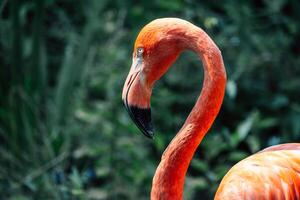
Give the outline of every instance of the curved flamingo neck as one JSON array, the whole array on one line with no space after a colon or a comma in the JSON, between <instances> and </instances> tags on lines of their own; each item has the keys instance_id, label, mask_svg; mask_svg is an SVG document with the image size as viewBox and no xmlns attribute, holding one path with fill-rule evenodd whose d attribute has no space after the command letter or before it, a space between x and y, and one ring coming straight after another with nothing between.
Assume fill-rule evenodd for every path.
<instances>
[{"instance_id":1,"label":"curved flamingo neck","mask_svg":"<svg viewBox=\"0 0 300 200\"><path fill-rule=\"evenodd\" d=\"M223 99L225 90L226 78L226 73L221 54L218 48L206 33L201 29L193 25L186 28L182 29L176 33L179 37L185 49L189 49L198 54L203 63L204 71L204 80L202 89L199 98L181 129L173 139L163 154L161 161L154 176L151 194L151 200L181 200L183 197L183 189L186 173L191 160L197 148L214 121L220 109Z\"/></svg>"}]
</instances>

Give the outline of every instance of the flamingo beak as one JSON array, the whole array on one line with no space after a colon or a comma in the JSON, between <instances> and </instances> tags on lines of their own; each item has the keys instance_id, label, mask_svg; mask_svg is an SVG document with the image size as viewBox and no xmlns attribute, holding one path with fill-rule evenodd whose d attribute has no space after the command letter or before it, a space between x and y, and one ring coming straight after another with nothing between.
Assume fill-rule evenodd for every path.
<instances>
[{"instance_id":1,"label":"flamingo beak","mask_svg":"<svg viewBox=\"0 0 300 200\"><path fill-rule=\"evenodd\" d=\"M152 122L151 118L150 99L151 92L147 89L143 83L143 76L141 71L133 71L135 72L130 72L124 85L122 99L125 107L131 118L136 125L145 136L152 139L154 138L154 134Z\"/></svg>"},{"instance_id":2,"label":"flamingo beak","mask_svg":"<svg viewBox=\"0 0 300 200\"><path fill-rule=\"evenodd\" d=\"M135 106L131 106L126 103L126 100L124 103L125 107L131 118L134 122L136 125L145 136L152 139L154 138L154 134L152 122L151 117L151 109L149 108L139 108Z\"/></svg>"}]
</instances>

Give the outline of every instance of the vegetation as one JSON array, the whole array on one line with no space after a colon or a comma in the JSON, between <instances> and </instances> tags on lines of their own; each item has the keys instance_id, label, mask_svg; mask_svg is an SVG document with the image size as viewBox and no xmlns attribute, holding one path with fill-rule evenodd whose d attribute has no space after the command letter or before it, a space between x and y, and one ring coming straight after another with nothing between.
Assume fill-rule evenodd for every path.
<instances>
[{"instance_id":1,"label":"vegetation","mask_svg":"<svg viewBox=\"0 0 300 200\"><path fill-rule=\"evenodd\" d=\"M0 199L22 200L33 199L149 199L152 177L161 155L168 143L183 123L199 93L202 79L202 67L197 57L189 52L184 53L176 64L155 88L152 100L153 115L156 134L155 140L150 140L144 137L131 121L122 105L121 98L122 86L131 64L132 47L136 36L142 26L156 18L169 16L183 18L203 28L215 41L222 51L228 77L226 96L221 112L209 133L200 146L191 164L186 181L185 199L212 199L220 180L232 165L249 155L271 145L287 142L300 142L300 46L300 2L296 0L218 1L177 0L169 1L151 0L136 1L80 0L76 1L64 0L34 0L30 1L10 0L1 0L0 5L0 145Z\"/></svg>"}]
</instances>

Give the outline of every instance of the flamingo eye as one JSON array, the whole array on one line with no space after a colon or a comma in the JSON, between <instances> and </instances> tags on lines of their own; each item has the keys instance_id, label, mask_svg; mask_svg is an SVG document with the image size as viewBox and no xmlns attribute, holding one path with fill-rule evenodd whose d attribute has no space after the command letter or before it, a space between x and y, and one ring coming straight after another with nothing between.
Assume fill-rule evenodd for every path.
<instances>
[{"instance_id":1,"label":"flamingo eye","mask_svg":"<svg viewBox=\"0 0 300 200\"><path fill-rule=\"evenodd\" d=\"M144 49L142 47L138 47L137 50L137 57L141 57L143 55Z\"/></svg>"}]
</instances>

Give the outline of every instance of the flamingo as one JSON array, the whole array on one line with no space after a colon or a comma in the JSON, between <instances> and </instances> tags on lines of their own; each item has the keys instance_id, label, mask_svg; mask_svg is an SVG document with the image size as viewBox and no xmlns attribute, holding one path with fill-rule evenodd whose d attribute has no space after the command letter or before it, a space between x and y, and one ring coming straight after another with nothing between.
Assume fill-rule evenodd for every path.
<instances>
[{"instance_id":1,"label":"flamingo","mask_svg":"<svg viewBox=\"0 0 300 200\"><path fill-rule=\"evenodd\" d=\"M137 36L134 46L132 65L123 88L122 99L127 110L132 119L144 135L150 138L154 137L153 126L151 120L150 99L154 83L170 68L182 51L190 50L196 53L203 62L204 72L204 80L201 92L192 110L184 124L163 153L160 163L156 170L153 180L151 192L151 200L182 200L185 177L189 164L198 146L214 121L219 111L224 97L226 81L226 73L220 50L212 40L203 30L189 22L178 18L161 18L153 21L146 25ZM300 143L289 143L270 147L255 154L241 161L231 168L222 180L214 198L216 200L293 200L300 199Z\"/></svg>"}]
</instances>

